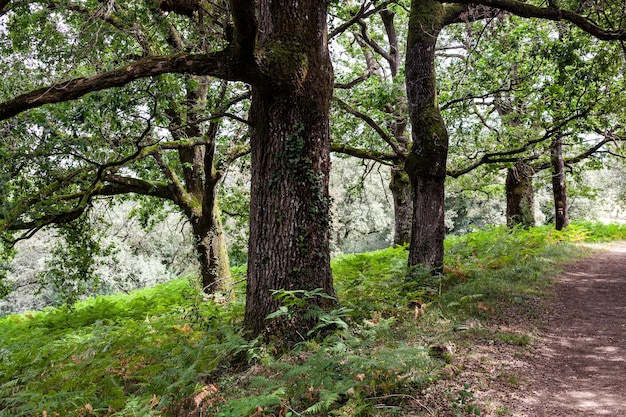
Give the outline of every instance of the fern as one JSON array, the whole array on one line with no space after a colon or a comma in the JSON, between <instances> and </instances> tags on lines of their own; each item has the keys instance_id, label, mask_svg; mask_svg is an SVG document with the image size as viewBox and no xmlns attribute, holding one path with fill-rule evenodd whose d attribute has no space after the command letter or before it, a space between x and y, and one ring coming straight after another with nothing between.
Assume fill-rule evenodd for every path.
<instances>
[{"instance_id":1,"label":"fern","mask_svg":"<svg viewBox=\"0 0 626 417\"><path fill-rule=\"evenodd\" d=\"M333 404L340 400L340 394L334 391L331 391L323 388L320 392L320 400L305 410L300 414L307 415L318 414L329 410Z\"/></svg>"},{"instance_id":2,"label":"fern","mask_svg":"<svg viewBox=\"0 0 626 417\"><path fill-rule=\"evenodd\" d=\"M282 387L272 392L253 396L247 396L229 401L217 411L216 417L231 417L235 416L242 417L247 417L252 415L260 410L264 411L282 403L282 398L285 394L285 391Z\"/></svg>"},{"instance_id":3,"label":"fern","mask_svg":"<svg viewBox=\"0 0 626 417\"><path fill-rule=\"evenodd\" d=\"M83 300L72 306L0 318L0 416L55 415L74 417L89 415L166 416L186 401L192 403L199 386L213 386L212 394L203 401L203 415L238 416L265 415L316 415L369 416L378 415L369 397L388 396L400 414L411 415L410 406L401 402L402 394L412 395L434 381L444 363L429 356L426 347L450 337L455 322L469 318L487 319L506 308L532 309L528 301L541 294L560 261L581 254L568 242L605 240L626 237L626 228L577 222L561 233L545 227L526 230L495 227L446 241L446 274L434 277L428 272L406 269L406 249L394 248L364 254L346 255L332 261L339 307L330 312L312 308L299 313L317 321L311 332L319 331L328 337L303 343L279 356L273 344L246 338L241 328L244 305L243 298L225 307L208 300L185 279L123 295L114 295ZM276 313L287 315L308 297L324 297L320 292L279 292L286 308ZM529 343L524 335L484 332L479 336L513 344ZM417 318L409 304L417 300L430 304L424 315Z\"/></svg>"}]
</instances>

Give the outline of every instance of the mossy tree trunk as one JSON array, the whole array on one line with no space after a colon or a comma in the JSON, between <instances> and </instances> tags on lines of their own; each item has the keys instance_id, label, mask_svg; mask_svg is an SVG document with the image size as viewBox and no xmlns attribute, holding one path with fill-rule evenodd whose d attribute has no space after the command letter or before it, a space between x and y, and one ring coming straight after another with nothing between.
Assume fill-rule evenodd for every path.
<instances>
[{"instance_id":1,"label":"mossy tree trunk","mask_svg":"<svg viewBox=\"0 0 626 417\"><path fill-rule=\"evenodd\" d=\"M408 123L405 84L396 81L402 64L395 20L395 14L385 8L379 13L382 19L389 44L389 52L383 56L389 64L392 80L393 95L396 101L385 110L394 116L389 126L396 146L394 150L400 161L395 161L391 168L391 179L389 188L392 193L394 206L394 245L410 245L412 223L413 203L412 191L409 178L404 168L404 163L410 144L410 138L407 128Z\"/></svg>"},{"instance_id":2,"label":"mossy tree trunk","mask_svg":"<svg viewBox=\"0 0 626 417\"><path fill-rule=\"evenodd\" d=\"M534 209L534 201L532 184L532 180L535 172L533 168L523 161L519 161L515 165L508 169L506 181L506 189L507 207L506 211L507 225L509 227L521 226L525 228L531 227L535 225Z\"/></svg>"},{"instance_id":3,"label":"mossy tree trunk","mask_svg":"<svg viewBox=\"0 0 626 417\"><path fill-rule=\"evenodd\" d=\"M201 283L204 292L209 293L219 292L225 295L229 298L232 296L232 280L226 243L219 211L216 204L211 213L198 217L192 218L191 222L198 259L200 263Z\"/></svg>"},{"instance_id":4,"label":"mossy tree trunk","mask_svg":"<svg viewBox=\"0 0 626 417\"><path fill-rule=\"evenodd\" d=\"M567 194L565 172L565 167L562 148L562 136L558 133L550 144L552 172L552 183L555 211L555 224L556 230L561 230L568 225L569 221L567 201Z\"/></svg>"},{"instance_id":5,"label":"mossy tree trunk","mask_svg":"<svg viewBox=\"0 0 626 417\"><path fill-rule=\"evenodd\" d=\"M411 240L411 235L413 208L413 194L409 178L403 166L394 165L391 169L391 181L389 187L392 193L394 205L394 245L408 245Z\"/></svg>"},{"instance_id":6,"label":"mossy tree trunk","mask_svg":"<svg viewBox=\"0 0 626 417\"><path fill-rule=\"evenodd\" d=\"M221 176L215 166L215 148L219 127L218 122L210 122L205 129L200 129L201 117L198 112L207 107L208 81L200 77L191 77L187 79L186 105L182 111L174 104L167 112L170 122L170 132L175 140L180 141L196 138L203 138L203 145L182 148L177 152L183 178L178 179L175 173L162 159L158 158L159 165L165 176L170 178L171 183L169 187L172 201L181 208L191 225L200 267L201 285L206 293L220 292L229 295L232 291L232 282L228 255L217 201L217 197Z\"/></svg>"},{"instance_id":7,"label":"mossy tree trunk","mask_svg":"<svg viewBox=\"0 0 626 417\"><path fill-rule=\"evenodd\" d=\"M435 48L438 36L446 21L446 7L435 0L412 0L411 5L406 61L406 81L410 120L412 125L412 147L405 163L405 167L412 185L413 195L413 208L411 241L408 262L410 266L421 264L436 269L443 267L443 243L445 235L444 212L444 188L446 176L446 164L448 148L448 133L439 108L436 89L435 56Z\"/></svg>"},{"instance_id":8,"label":"mossy tree trunk","mask_svg":"<svg viewBox=\"0 0 626 417\"><path fill-rule=\"evenodd\" d=\"M272 290L307 291L319 288L328 295L334 295L330 265L329 234L330 229L328 184L330 163L329 111L333 85L333 72L327 45L326 2L318 0L260 1L259 19L261 23L256 53L261 70L265 75L253 87L250 115L251 130L250 135L252 163L251 204L251 220L245 325L253 335L266 333L287 344L302 340L315 323L302 315L313 307L330 308L334 303L328 298L318 297L307 299L306 304L289 318L266 319L267 315L277 310L280 304L272 295Z\"/></svg>"}]
</instances>

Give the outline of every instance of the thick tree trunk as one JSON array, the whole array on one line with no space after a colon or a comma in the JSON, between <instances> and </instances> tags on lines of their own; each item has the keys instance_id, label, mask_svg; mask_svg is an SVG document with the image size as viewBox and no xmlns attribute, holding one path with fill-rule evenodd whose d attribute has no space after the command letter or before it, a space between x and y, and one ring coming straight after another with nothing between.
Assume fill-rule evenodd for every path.
<instances>
[{"instance_id":1,"label":"thick tree trunk","mask_svg":"<svg viewBox=\"0 0 626 417\"><path fill-rule=\"evenodd\" d=\"M562 139L561 135L556 135L550 146L552 171L552 182L555 207L555 224L556 230L561 230L568 225L569 221L568 213L566 184L563 155L562 150Z\"/></svg>"},{"instance_id":2,"label":"thick tree trunk","mask_svg":"<svg viewBox=\"0 0 626 417\"><path fill-rule=\"evenodd\" d=\"M507 213L506 211L507 227L513 227L519 225L526 228L531 227L535 225L534 210L534 202L532 184L532 180L534 173L534 169L529 165L522 161L518 161L513 167L509 168L506 181Z\"/></svg>"},{"instance_id":3,"label":"thick tree trunk","mask_svg":"<svg viewBox=\"0 0 626 417\"><path fill-rule=\"evenodd\" d=\"M411 233L413 209L413 194L409 178L403 166L398 166L394 165L391 169L391 181L389 187L392 193L394 205L394 218L395 222L394 235L394 245L408 245L411 240Z\"/></svg>"},{"instance_id":4,"label":"thick tree trunk","mask_svg":"<svg viewBox=\"0 0 626 417\"><path fill-rule=\"evenodd\" d=\"M296 291L297 296L302 297L302 291L309 291L319 288L328 295L334 295L330 266L328 177L330 166L329 111L333 82L333 74L326 40L326 7L318 0L272 1L270 6L261 6L259 22L264 22L259 39L257 56L261 59L261 69L266 68L268 77L253 87L250 115L251 129L250 136L252 161L251 216L245 325L252 335L269 334L286 344L304 339L316 322L302 315L316 307L327 308L335 304L328 297L308 297L304 306L291 312L291 316L269 320L265 317L279 308L280 304L273 295L274 290Z\"/></svg>"},{"instance_id":5,"label":"thick tree trunk","mask_svg":"<svg viewBox=\"0 0 626 417\"><path fill-rule=\"evenodd\" d=\"M412 136L413 144L405 165L414 192L413 221L410 250L408 262L410 266L421 264L436 270L443 266L443 245L445 234L444 211L444 191L448 145L448 134L438 104L436 89L436 76L434 63L436 42L445 19L444 6L439 2L432 0L412 0L406 60L406 78L409 113L412 126Z\"/></svg>"},{"instance_id":6,"label":"thick tree trunk","mask_svg":"<svg viewBox=\"0 0 626 417\"><path fill-rule=\"evenodd\" d=\"M445 227L444 216L444 185L439 177L419 175L413 182L413 187L415 194L414 203L412 236L408 262L410 266L423 265L438 271L443 267Z\"/></svg>"}]
</instances>

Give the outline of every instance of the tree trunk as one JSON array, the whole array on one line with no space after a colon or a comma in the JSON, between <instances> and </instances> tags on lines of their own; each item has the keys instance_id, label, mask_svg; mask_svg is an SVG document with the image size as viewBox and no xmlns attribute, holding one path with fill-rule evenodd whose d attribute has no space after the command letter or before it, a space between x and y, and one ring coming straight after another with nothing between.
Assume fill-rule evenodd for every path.
<instances>
[{"instance_id":1,"label":"tree trunk","mask_svg":"<svg viewBox=\"0 0 626 417\"><path fill-rule=\"evenodd\" d=\"M423 176L418 176L413 182L413 189L415 194L414 203L412 235L408 261L409 266L423 265L430 268L434 271L438 271L443 267L445 227L444 214L444 186L440 178Z\"/></svg>"},{"instance_id":2,"label":"tree trunk","mask_svg":"<svg viewBox=\"0 0 626 417\"><path fill-rule=\"evenodd\" d=\"M391 169L391 181L389 187L392 193L394 205L394 218L395 222L394 235L394 245L407 245L410 243L413 211L413 195L409 178L403 166L394 165Z\"/></svg>"},{"instance_id":3,"label":"tree trunk","mask_svg":"<svg viewBox=\"0 0 626 417\"><path fill-rule=\"evenodd\" d=\"M389 123L391 131L396 143L398 156L404 160L408 152L410 139L407 130L408 121L405 83L399 81L398 77L401 61L401 56L395 22L395 13L383 8L380 13L381 18L384 24L389 44L389 52L384 57L389 64L391 77L391 85L394 101L386 110L393 115L393 121ZM411 237L413 202L412 190L409 178L405 170L403 162L396 162L391 169L391 180L389 186L392 193L394 204L394 218L395 222L394 233L394 245L409 245Z\"/></svg>"},{"instance_id":4,"label":"tree trunk","mask_svg":"<svg viewBox=\"0 0 626 417\"><path fill-rule=\"evenodd\" d=\"M198 111L207 107L208 82L198 77L188 77L187 82L187 95L186 105L182 111L175 105L171 106L167 112L171 122L171 133L174 139L180 141L191 138L204 138L206 144L187 148L183 147L177 151L184 182L175 180L173 170L162 164L162 170L171 180L172 200L184 211L192 226L200 268L201 284L204 292L209 293L219 292L231 298L233 289L228 256L219 209L217 203L217 193L221 174L215 169L215 144L219 129L219 123L211 121L206 129L202 129Z\"/></svg>"},{"instance_id":5,"label":"tree trunk","mask_svg":"<svg viewBox=\"0 0 626 417\"><path fill-rule=\"evenodd\" d=\"M200 264L201 280L203 291L207 293L219 293L223 294L230 299L233 294L233 286L226 243L218 208L217 203L209 221L205 216L191 221L194 236L196 243L196 248Z\"/></svg>"},{"instance_id":6,"label":"tree trunk","mask_svg":"<svg viewBox=\"0 0 626 417\"><path fill-rule=\"evenodd\" d=\"M534 204L532 184L532 180L534 173L534 169L529 165L522 161L518 161L513 167L509 168L506 181L507 213L506 211L507 226L512 227L520 225L526 229L535 225L534 210Z\"/></svg>"},{"instance_id":7,"label":"tree trunk","mask_svg":"<svg viewBox=\"0 0 626 417\"><path fill-rule=\"evenodd\" d=\"M562 136L557 134L551 144L550 149L551 153L552 175L552 182L555 207L555 224L556 230L561 230L568 225L569 221L568 214L567 197L566 184L563 155L562 150Z\"/></svg>"},{"instance_id":8,"label":"tree trunk","mask_svg":"<svg viewBox=\"0 0 626 417\"><path fill-rule=\"evenodd\" d=\"M334 304L331 299L317 296L304 298L303 305L291 311L290 316L266 320L267 315L276 311L281 303L272 295L274 290L296 291L295 295L302 298L303 292L319 288L331 297L334 293L330 265L329 230L329 199L328 186L330 163L329 113L333 84L333 72L327 47L326 28L326 2L318 0L262 1L259 20L262 24L257 46L261 69L267 71L267 77L253 87L250 115L251 128L250 135L252 163L250 234L245 325L252 335L269 334L286 344L305 339L316 321L303 314L317 307L329 308Z\"/></svg>"},{"instance_id":9,"label":"tree trunk","mask_svg":"<svg viewBox=\"0 0 626 417\"><path fill-rule=\"evenodd\" d=\"M412 0L411 7L406 62L406 79L409 113L412 126L412 137L413 145L405 163L405 168L409 176L414 192L411 241L408 263L410 267L421 264L436 270L443 266L443 245L445 234L444 211L444 192L448 144L448 133L439 108L436 91L436 76L434 63L436 42L445 19L444 6L439 2L432 0Z\"/></svg>"},{"instance_id":10,"label":"tree trunk","mask_svg":"<svg viewBox=\"0 0 626 417\"><path fill-rule=\"evenodd\" d=\"M566 184L562 146L562 132L559 130L550 144L550 150L552 170L552 177L553 195L555 207L555 226L556 230L561 230L568 225L569 221L568 212ZM558 69L557 80L561 86L567 83L568 72L562 59L558 63ZM570 34L567 28L560 22L557 26L560 41L564 42ZM559 110L562 110L563 104L559 103Z\"/></svg>"}]
</instances>

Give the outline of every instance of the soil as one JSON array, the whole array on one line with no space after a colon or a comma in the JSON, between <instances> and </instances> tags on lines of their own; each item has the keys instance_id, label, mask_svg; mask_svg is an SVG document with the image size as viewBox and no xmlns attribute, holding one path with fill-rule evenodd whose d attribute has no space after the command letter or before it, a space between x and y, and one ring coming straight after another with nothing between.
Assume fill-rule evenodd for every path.
<instances>
[{"instance_id":1,"label":"soil","mask_svg":"<svg viewBox=\"0 0 626 417\"><path fill-rule=\"evenodd\" d=\"M626 417L626 244L622 243L597 253L586 259L567 265L554 290L554 299L545 316L545 328L538 341L524 376L525 382L519 391L514 393L516 411L514 416L544 417L605 416Z\"/></svg>"},{"instance_id":2,"label":"soil","mask_svg":"<svg viewBox=\"0 0 626 417\"><path fill-rule=\"evenodd\" d=\"M477 343L457 353L462 359L458 374L450 380L444 381L427 396L427 403L431 404L428 414L441 416L474 415L474 410L480 409L480 416L549 417L588 417L599 416L626 417L626 242L589 250L593 253L583 260L564 265L564 272L558 277L550 297L542 302L541 317L535 318L534 325L528 326L527 320L512 319L505 324L487 325L493 329L522 334L532 333L533 342L528 346L522 347L504 343ZM471 396L459 408L458 393L473 392ZM448 404L442 407L442 392Z\"/></svg>"}]
</instances>

